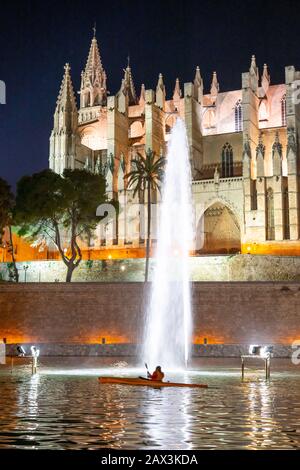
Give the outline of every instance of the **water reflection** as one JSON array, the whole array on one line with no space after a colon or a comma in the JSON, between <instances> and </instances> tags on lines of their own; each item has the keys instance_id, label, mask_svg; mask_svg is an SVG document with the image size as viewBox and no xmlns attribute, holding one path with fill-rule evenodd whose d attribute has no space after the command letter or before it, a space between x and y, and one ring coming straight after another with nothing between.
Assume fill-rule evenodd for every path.
<instances>
[{"instance_id":1,"label":"water reflection","mask_svg":"<svg viewBox=\"0 0 300 470\"><path fill-rule=\"evenodd\" d=\"M189 438L187 423L188 419L186 407L188 404L190 390L183 389L176 393L170 389L149 389L147 392L146 400L140 404L143 427L143 447L158 448L163 448L167 441L169 449L176 449L187 448L187 442Z\"/></svg>"},{"instance_id":2,"label":"water reflection","mask_svg":"<svg viewBox=\"0 0 300 470\"><path fill-rule=\"evenodd\" d=\"M172 380L208 382L209 390L197 389L156 389L99 384L96 377L100 370L99 359L97 364L85 364L83 368L68 366L57 368L57 364L41 366L40 374L32 377L28 368L18 366L12 375L7 369L0 369L0 448L96 449L106 447L121 449L150 448L189 449L284 449L300 448L300 371L290 370L288 361L280 368L273 367L271 382L266 382L260 374L248 375L247 381L241 383L238 368L223 360L222 365L213 363L208 367L201 365L201 374L194 372L179 376L168 377ZM55 374L59 370L65 370L68 374Z\"/></svg>"}]
</instances>

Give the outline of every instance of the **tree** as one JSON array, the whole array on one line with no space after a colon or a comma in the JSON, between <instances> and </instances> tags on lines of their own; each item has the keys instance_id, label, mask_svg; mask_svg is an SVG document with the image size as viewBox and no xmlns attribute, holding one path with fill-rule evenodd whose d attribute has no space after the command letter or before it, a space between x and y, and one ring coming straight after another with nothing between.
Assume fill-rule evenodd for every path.
<instances>
[{"instance_id":1,"label":"tree","mask_svg":"<svg viewBox=\"0 0 300 470\"><path fill-rule=\"evenodd\" d=\"M0 178L0 240L1 244L5 228L9 229L8 230L9 238L9 242L8 252L11 254L13 279L17 283L19 280L19 276L14 253L14 249L12 231L12 227L14 216L15 201L15 197L12 191L10 186L4 179Z\"/></svg>"},{"instance_id":2,"label":"tree","mask_svg":"<svg viewBox=\"0 0 300 470\"><path fill-rule=\"evenodd\" d=\"M62 176L50 170L45 170L39 173L21 178L17 185L16 210L16 220L20 226L19 235L29 235L33 238L40 236L53 241L59 251L62 260L67 268L66 282L71 282L73 272L81 262L82 254L79 244L79 239L85 237L89 238L100 220L96 215L96 208L106 200L105 190L106 186L105 178L100 174L93 174L89 171L77 169L73 170L66 169Z\"/></svg>"},{"instance_id":3,"label":"tree","mask_svg":"<svg viewBox=\"0 0 300 470\"><path fill-rule=\"evenodd\" d=\"M139 192L147 192L147 229L146 252L145 283L148 281L150 250L151 224L151 207L152 201L151 196L154 191L160 190L161 183L163 179L165 165L166 161L165 157L156 158L155 154L152 150L148 149L145 156L139 155L136 159L131 160L135 168L125 176L128 178L128 187L134 187L133 197Z\"/></svg>"}]
</instances>

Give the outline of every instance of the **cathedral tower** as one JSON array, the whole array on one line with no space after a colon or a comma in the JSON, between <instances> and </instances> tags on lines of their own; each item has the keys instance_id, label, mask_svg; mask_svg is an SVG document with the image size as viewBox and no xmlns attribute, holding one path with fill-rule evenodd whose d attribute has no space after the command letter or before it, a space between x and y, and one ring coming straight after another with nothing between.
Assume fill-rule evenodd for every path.
<instances>
[{"instance_id":1,"label":"cathedral tower","mask_svg":"<svg viewBox=\"0 0 300 470\"><path fill-rule=\"evenodd\" d=\"M64 66L65 70L57 101L54 116L54 126L50 138L50 148L49 165L52 170L58 173L62 173L65 168L75 168L75 146L77 126L77 109L73 86L71 80L69 63Z\"/></svg>"}]
</instances>

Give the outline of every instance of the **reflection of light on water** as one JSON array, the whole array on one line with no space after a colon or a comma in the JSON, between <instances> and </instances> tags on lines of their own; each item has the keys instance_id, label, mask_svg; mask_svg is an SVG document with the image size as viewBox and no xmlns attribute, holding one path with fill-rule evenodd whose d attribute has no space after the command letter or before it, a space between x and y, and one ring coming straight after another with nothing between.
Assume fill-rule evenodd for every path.
<instances>
[{"instance_id":1,"label":"reflection of light on water","mask_svg":"<svg viewBox=\"0 0 300 470\"><path fill-rule=\"evenodd\" d=\"M138 375L145 375L145 370L138 368L111 368L107 367L105 368L87 368L75 369L77 368L71 369L61 369L57 368L49 369L40 368L38 373L45 375L82 376L108 376L125 377L130 376L135 377Z\"/></svg>"},{"instance_id":2,"label":"reflection of light on water","mask_svg":"<svg viewBox=\"0 0 300 470\"><path fill-rule=\"evenodd\" d=\"M163 389L149 389L146 400L140 402L140 413L143 417L145 429L145 446L153 448L162 448L165 442L168 442L168 448L173 449L188 449L192 448L192 437L190 431L192 429L191 404L193 393L192 389L161 388ZM188 374L182 374L178 377L177 375L171 376L171 381L188 382Z\"/></svg>"},{"instance_id":3,"label":"reflection of light on water","mask_svg":"<svg viewBox=\"0 0 300 470\"><path fill-rule=\"evenodd\" d=\"M186 389L183 392L183 398L182 402L184 425L182 429L182 430L184 437L184 441L187 445L186 449L190 449L192 448L191 441L191 433L190 435L191 424L190 411L189 413L191 402L191 395L190 390ZM188 381L186 380L187 378L185 373L185 375L185 381Z\"/></svg>"},{"instance_id":4,"label":"reflection of light on water","mask_svg":"<svg viewBox=\"0 0 300 470\"><path fill-rule=\"evenodd\" d=\"M102 448L127 449L146 448L169 449L283 449L300 448L299 418L300 414L300 398L299 393L300 379L299 368L292 367L287 359L278 367L274 359L271 381L265 382L261 370L255 372L247 371L246 379L241 383L239 361L223 360L218 363L201 359L190 365L195 369L177 374L166 373L166 380L177 382L208 383L209 390L170 388L131 387L115 385L100 385L96 376L105 375L134 377L145 374L145 369L134 367L134 362L127 368L114 367L115 358L64 359L42 358L38 375L31 377L30 366L17 365L12 374L9 366L0 373L0 383L1 433L0 448L79 449L89 449L94 450ZM202 372L196 370L197 365Z\"/></svg>"},{"instance_id":5,"label":"reflection of light on water","mask_svg":"<svg viewBox=\"0 0 300 470\"><path fill-rule=\"evenodd\" d=\"M100 368L76 368L72 369L48 368L39 367L39 375L78 376L102 376L129 377L137 377L142 376L146 377L145 368L114 368L110 367ZM232 371L219 371L197 370L190 370L184 371L181 369L164 369L164 372L167 373L166 380L168 380L168 374L179 374L184 377L183 381L188 383L190 378L203 377L203 376L212 377L231 377L240 376L240 370Z\"/></svg>"},{"instance_id":6,"label":"reflection of light on water","mask_svg":"<svg viewBox=\"0 0 300 470\"><path fill-rule=\"evenodd\" d=\"M40 378L38 374L36 374L31 377L30 382L30 386L28 394L28 411L30 415L34 415L38 414L38 401L37 403L39 388Z\"/></svg>"},{"instance_id":7,"label":"reflection of light on water","mask_svg":"<svg viewBox=\"0 0 300 470\"><path fill-rule=\"evenodd\" d=\"M110 447L117 448L121 448L124 444L126 432L125 423L126 425L126 400L123 399L122 395L122 391L120 388L118 394L118 388L114 387L113 392L111 387L107 387L106 390L105 417L101 422L100 426L101 432L99 432L99 440L106 442ZM112 440L114 443L112 446Z\"/></svg>"},{"instance_id":8,"label":"reflection of light on water","mask_svg":"<svg viewBox=\"0 0 300 470\"><path fill-rule=\"evenodd\" d=\"M274 417L273 401L270 390L270 384L266 382L253 382L248 384L249 421L251 428L249 435L252 444L247 447L254 448L269 448L273 441L274 431L277 427L280 432L279 426ZM282 434L280 438L283 438Z\"/></svg>"},{"instance_id":9,"label":"reflection of light on water","mask_svg":"<svg viewBox=\"0 0 300 470\"><path fill-rule=\"evenodd\" d=\"M31 376L29 384L29 389L19 390L18 397L18 410L16 414L19 417L25 417L26 421L22 424L22 428L24 425L24 434L21 436L28 441L35 441L36 439L35 433L39 427L38 416L39 418L39 409L38 398L39 392L40 378L38 374ZM30 444L26 447L33 449L37 448L34 444L30 446Z\"/></svg>"}]
</instances>

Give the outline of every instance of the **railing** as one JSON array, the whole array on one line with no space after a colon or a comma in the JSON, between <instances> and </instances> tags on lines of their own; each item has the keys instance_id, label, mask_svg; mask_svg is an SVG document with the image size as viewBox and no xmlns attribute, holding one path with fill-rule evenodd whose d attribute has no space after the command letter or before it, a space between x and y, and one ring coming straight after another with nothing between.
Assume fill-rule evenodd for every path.
<instances>
[{"instance_id":1,"label":"railing","mask_svg":"<svg viewBox=\"0 0 300 470\"><path fill-rule=\"evenodd\" d=\"M231 182L235 182L235 183L244 181L243 180L243 177L239 176L236 177L222 178L220 176L219 180L219 184ZM215 184L215 179L213 178L209 178L211 179L197 180L192 182L193 185L197 185L206 184L204 185L211 184Z\"/></svg>"}]
</instances>

